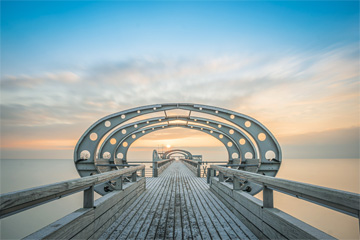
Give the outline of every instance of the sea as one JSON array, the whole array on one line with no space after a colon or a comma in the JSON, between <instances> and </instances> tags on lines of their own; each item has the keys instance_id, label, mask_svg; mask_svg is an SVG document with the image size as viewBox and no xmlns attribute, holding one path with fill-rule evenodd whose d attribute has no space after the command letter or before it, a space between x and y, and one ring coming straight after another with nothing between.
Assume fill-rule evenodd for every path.
<instances>
[{"instance_id":1,"label":"sea","mask_svg":"<svg viewBox=\"0 0 360 240\"><path fill-rule=\"evenodd\" d=\"M332 188L351 192L360 193L360 163L359 159L285 159L282 163L281 167L276 177ZM0 162L0 193L6 193L66 180L78 178L79 176L76 170L72 159L53 159L49 160L43 159L1 159ZM275 207L323 231L339 239L359 239L359 219L343 214L309 202L280 193L274 192L274 203ZM82 207L82 193L77 193L22 212L5 218L0 221L0 239L20 239L70 213ZM261 199L262 195L260 193L255 196ZM101 196L97 195L94 197L98 198Z\"/></svg>"}]
</instances>

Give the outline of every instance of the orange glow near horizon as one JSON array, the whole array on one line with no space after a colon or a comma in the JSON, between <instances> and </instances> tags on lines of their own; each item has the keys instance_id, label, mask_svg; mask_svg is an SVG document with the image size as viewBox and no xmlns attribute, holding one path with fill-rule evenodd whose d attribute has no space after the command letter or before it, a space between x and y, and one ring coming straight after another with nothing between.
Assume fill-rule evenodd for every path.
<instances>
[{"instance_id":1,"label":"orange glow near horizon","mask_svg":"<svg viewBox=\"0 0 360 240\"><path fill-rule=\"evenodd\" d=\"M77 140L73 139L37 139L35 140L12 140L2 141L1 144L1 149L12 149L14 150L19 149L40 150L73 150L76 144Z\"/></svg>"}]
</instances>

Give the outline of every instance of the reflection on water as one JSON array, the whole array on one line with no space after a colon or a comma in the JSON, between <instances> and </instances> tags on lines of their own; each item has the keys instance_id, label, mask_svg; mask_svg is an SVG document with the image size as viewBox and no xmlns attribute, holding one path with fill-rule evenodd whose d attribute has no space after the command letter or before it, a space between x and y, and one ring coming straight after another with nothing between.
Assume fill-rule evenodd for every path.
<instances>
[{"instance_id":1,"label":"reflection on water","mask_svg":"<svg viewBox=\"0 0 360 240\"><path fill-rule=\"evenodd\" d=\"M292 159L288 159L283 162L277 177L333 188L359 193L360 192L359 179L359 159L304 159L298 160ZM1 160L1 193L9 192L75 178L79 177L74 166L73 160ZM359 227L357 219L301 200L278 193L275 193L275 207L280 209L336 237L343 239L359 239ZM45 226L79 208L82 206L82 194L78 193L59 200L28 210L1 220L1 239L19 239ZM261 193L256 196L261 198Z\"/></svg>"}]
</instances>

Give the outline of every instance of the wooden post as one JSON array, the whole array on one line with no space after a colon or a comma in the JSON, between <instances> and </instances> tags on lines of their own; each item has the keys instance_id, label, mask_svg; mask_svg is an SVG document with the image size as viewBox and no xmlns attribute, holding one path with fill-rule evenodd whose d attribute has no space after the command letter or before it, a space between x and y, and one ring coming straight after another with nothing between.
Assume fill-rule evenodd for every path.
<instances>
[{"instance_id":1,"label":"wooden post","mask_svg":"<svg viewBox=\"0 0 360 240\"><path fill-rule=\"evenodd\" d=\"M221 172L219 172L219 182L224 182L224 174Z\"/></svg>"},{"instance_id":2,"label":"wooden post","mask_svg":"<svg viewBox=\"0 0 360 240\"><path fill-rule=\"evenodd\" d=\"M115 180L115 182L114 186L115 190L122 190L123 188L123 180L121 175L119 178Z\"/></svg>"},{"instance_id":3,"label":"wooden post","mask_svg":"<svg viewBox=\"0 0 360 240\"><path fill-rule=\"evenodd\" d=\"M158 177L158 163L157 162L153 162L153 177Z\"/></svg>"},{"instance_id":4,"label":"wooden post","mask_svg":"<svg viewBox=\"0 0 360 240\"><path fill-rule=\"evenodd\" d=\"M273 190L268 188L265 186L264 185L263 194L263 207L266 208L273 208Z\"/></svg>"},{"instance_id":5,"label":"wooden post","mask_svg":"<svg viewBox=\"0 0 360 240\"><path fill-rule=\"evenodd\" d=\"M136 182L137 180L137 176L136 172L137 171L133 172L131 176L131 180L132 182Z\"/></svg>"},{"instance_id":6,"label":"wooden post","mask_svg":"<svg viewBox=\"0 0 360 240\"><path fill-rule=\"evenodd\" d=\"M212 169L211 168L207 168L207 183L210 184L210 180L212 176L211 175Z\"/></svg>"},{"instance_id":7,"label":"wooden post","mask_svg":"<svg viewBox=\"0 0 360 240\"><path fill-rule=\"evenodd\" d=\"M201 162L197 163L197 177L201 177L201 163L199 163Z\"/></svg>"},{"instance_id":8,"label":"wooden post","mask_svg":"<svg viewBox=\"0 0 360 240\"><path fill-rule=\"evenodd\" d=\"M141 177L145 177L145 168L141 170Z\"/></svg>"},{"instance_id":9,"label":"wooden post","mask_svg":"<svg viewBox=\"0 0 360 240\"><path fill-rule=\"evenodd\" d=\"M239 178L238 178L234 176L233 179L233 190L241 190L242 183L240 182Z\"/></svg>"},{"instance_id":10,"label":"wooden post","mask_svg":"<svg viewBox=\"0 0 360 240\"><path fill-rule=\"evenodd\" d=\"M83 204L83 208L90 208L94 207L94 186L89 187L88 189L84 190Z\"/></svg>"}]
</instances>

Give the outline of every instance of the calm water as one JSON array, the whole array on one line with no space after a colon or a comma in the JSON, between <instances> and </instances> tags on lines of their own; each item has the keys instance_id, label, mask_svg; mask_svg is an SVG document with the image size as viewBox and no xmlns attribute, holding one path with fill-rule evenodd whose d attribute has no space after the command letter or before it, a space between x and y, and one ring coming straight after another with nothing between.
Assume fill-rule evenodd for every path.
<instances>
[{"instance_id":1,"label":"calm water","mask_svg":"<svg viewBox=\"0 0 360 240\"><path fill-rule=\"evenodd\" d=\"M360 164L358 159L305 159L299 160L293 159L283 160L283 162L277 177L289 179L352 192L360 193L360 188L359 184L360 180L359 175ZM73 160L0 160L1 180L1 193L9 192L75 178L79 177L74 166ZM357 219L310 203L281 194L275 193L275 207L280 209L340 239L359 239L359 223ZM78 193L50 203L40 206L1 220L1 239L19 239L64 216L82 206L82 194ZM261 198L261 193L256 197Z\"/></svg>"}]
</instances>

